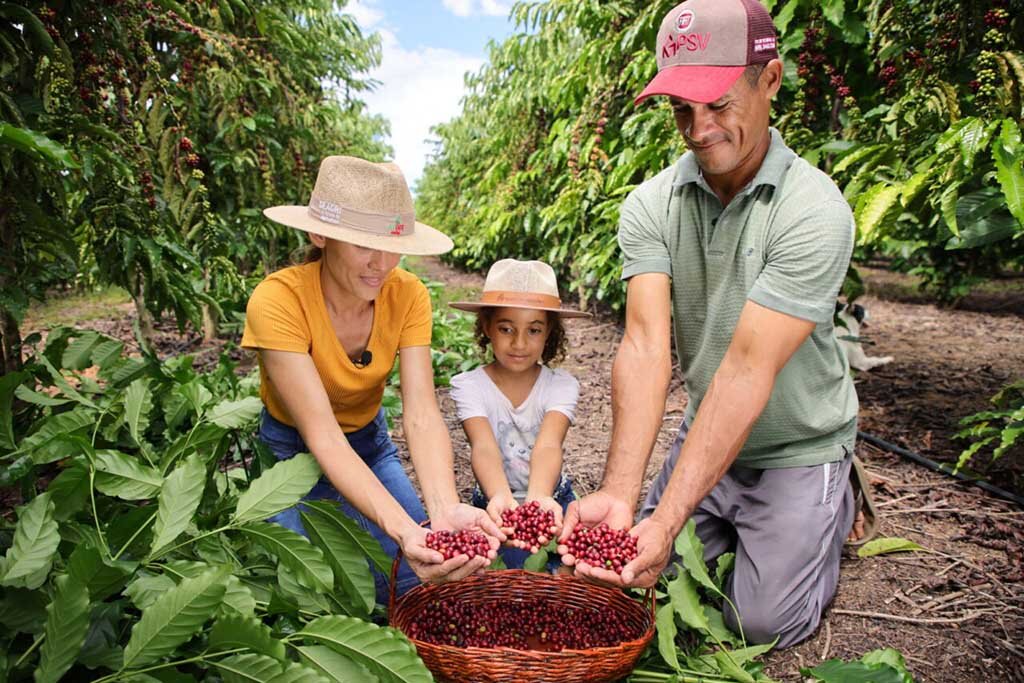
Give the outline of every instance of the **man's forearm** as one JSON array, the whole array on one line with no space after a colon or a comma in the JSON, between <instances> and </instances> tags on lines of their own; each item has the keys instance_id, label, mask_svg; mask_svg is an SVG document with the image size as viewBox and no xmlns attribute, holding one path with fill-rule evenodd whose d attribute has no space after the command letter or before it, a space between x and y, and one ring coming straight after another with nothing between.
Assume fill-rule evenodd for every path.
<instances>
[{"instance_id":1,"label":"man's forearm","mask_svg":"<svg viewBox=\"0 0 1024 683\"><path fill-rule=\"evenodd\" d=\"M602 487L606 491L632 505L637 502L645 469L662 422L671 372L670 346L664 342L647 345L632 339L627 335L620 346L612 368L612 401L613 425L611 442Z\"/></svg>"},{"instance_id":2,"label":"man's forearm","mask_svg":"<svg viewBox=\"0 0 1024 683\"><path fill-rule=\"evenodd\" d=\"M731 367L723 364L713 378L687 435L671 478L653 515L655 519L667 525L676 536L698 505L724 475L738 455L769 399L774 381L774 375L748 367Z\"/></svg>"}]
</instances>

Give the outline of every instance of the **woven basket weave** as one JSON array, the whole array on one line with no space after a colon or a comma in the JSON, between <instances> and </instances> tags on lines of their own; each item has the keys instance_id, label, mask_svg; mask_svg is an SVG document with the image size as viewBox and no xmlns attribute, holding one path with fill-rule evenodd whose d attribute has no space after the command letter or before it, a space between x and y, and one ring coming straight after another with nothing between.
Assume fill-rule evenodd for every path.
<instances>
[{"instance_id":1,"label":"woven basket weave","mask_svg":"<svg viewBox=\"0 0 1024 683\"><path fill-rule=\"evenodd\" d=\"M517 570L493 570L452 583L420 585L396 600L394 582L399 559L393 568L389 608L390 624L406 633L417 615L433 600L491 604L519 599L544 600L557 612L572 608L595 610L595 614L619 612L641 637L611 647L555 651L520 650L504 647L488 648L442 645L411 639L424 663L435 675L459 683L598 683L616 681L629 673L654 635L654 591L648 591L649 609L619 590L596 585L573 577Z\"/></svg>"}]
</instances>

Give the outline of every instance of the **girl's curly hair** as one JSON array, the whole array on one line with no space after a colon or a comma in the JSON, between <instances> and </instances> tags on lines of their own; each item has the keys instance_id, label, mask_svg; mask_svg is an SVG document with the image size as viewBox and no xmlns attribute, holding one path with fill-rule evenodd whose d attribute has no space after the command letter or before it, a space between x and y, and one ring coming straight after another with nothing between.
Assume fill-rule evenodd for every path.
<instances>
[{"instance_id":1,"label":"girl's curly hair","mask_svg":"<svg viewBox=\"0 0 1024 683\"><path fill-rule=\"evenodd\" d=\"M560 363L566 355L566 333L560 316L556 312L547 311L549 333L541 357L543 364L547 365ZM492 320L496 309L487 305L478 310L474 334L476 340L484 356L487 356L490 346L490 339L486 334L485 330Z\"/></svg>"}]
</instances>

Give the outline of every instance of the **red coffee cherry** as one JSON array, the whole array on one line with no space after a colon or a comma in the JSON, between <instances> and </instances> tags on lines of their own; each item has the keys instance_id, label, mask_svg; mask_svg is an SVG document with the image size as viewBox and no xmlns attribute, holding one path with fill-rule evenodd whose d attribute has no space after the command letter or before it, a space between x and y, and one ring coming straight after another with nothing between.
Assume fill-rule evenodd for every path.
<instances>
[{"instance_id":1,"label":"red coffee cherry","mask_svg":"<svg viewBox=\"0 0 1024 683\"><path fill-rule=\"evenodd\" d=\"M637 556L636 538L630 535L627 530L613 530L604 522L593 528L576 525L572 534L565 544L577 563L582 561L593 567L603 568L621 574L622 568Z\"/></svg>"},{"instance_id":2,"label":"red coffee cherry","mask_svg":"<svg viewBox=\"0 0 1024 683\"><path fill-rule=\"evenodd\" d=\"M509 541L518 540L523 542L529 547L538 547L547 543L553 536L556 529L553 511L542 510L537 501L531 501L512 510L505 510L501 515L502 527L507 530L511 530L507 534Z\"/></svg>"},{"instance_id":3,"label":"red coffee cherry","mask_svg":"<svg viewBox=\"0 0 1024 683\"><path fill-rule=\"evenodd\" d=\"M478 556L487 556L490 549L490 544L486 536L480 532L465 530L455 532L441 530L428 533L426 539L426 543L429 548L440 551L445 560L464 554L468 555L471 559Z\"/></svg>"}]
</instances>

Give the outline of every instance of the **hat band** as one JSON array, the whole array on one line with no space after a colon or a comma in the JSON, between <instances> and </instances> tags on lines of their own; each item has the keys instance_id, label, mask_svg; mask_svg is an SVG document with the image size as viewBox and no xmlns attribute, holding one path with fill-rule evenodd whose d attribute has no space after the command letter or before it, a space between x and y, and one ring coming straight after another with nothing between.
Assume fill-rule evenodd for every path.
<instances>
[{"instance_id":1,"label":"hat band","mask_svg":"<svg viewBox=\"0 0 1024 683\"><path fill-rule=\"evenodd\" d=\"M483 292L480 303L485 305L500 306L524 306L540 308L561 308L561 302L560 297L538 293L494 290Z\"/></svg>"},{"instance_id":2,"label":"hat band","mask_svg":"<svg viewBox=\"0 0 1024 683\"><path fill-rule=\"evenodd\" d=\"M333 202L312 197L307 209L310 216L323 222L338 226L382 235L397 236L412 235L415 231L415 213L411 212L388 214L371 213L339 205Z\"/></svg>"}]
</instances>

